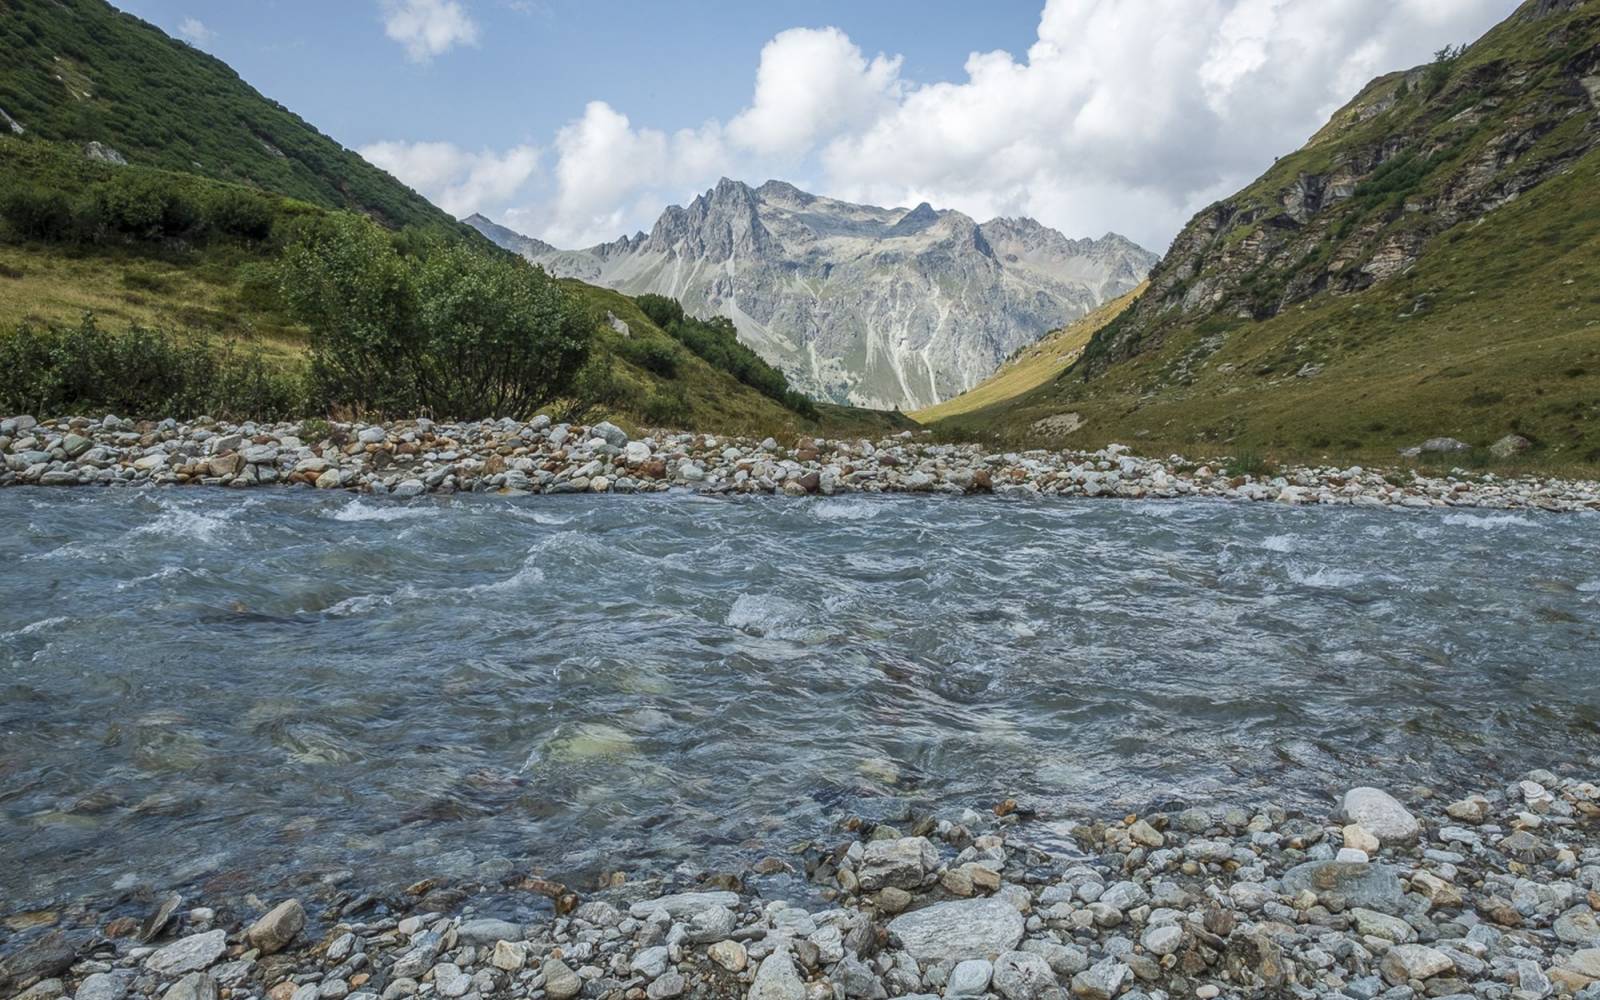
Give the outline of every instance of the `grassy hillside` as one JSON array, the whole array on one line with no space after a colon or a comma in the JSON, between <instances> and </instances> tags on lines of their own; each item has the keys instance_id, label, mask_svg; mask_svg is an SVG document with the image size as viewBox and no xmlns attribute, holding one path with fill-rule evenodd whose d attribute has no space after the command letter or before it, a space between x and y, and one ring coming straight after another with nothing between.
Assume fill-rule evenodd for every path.
<instances>
[{"instance_id":1,"label":"grassy hillside","mask_svg":"<svg viewBox=\"0 0 1600 1000\"><path fill-rule=\"evenodd\" d=\"M416 193L253 89L224 63L99 0L0 0L0 109L25 130L22 135L83 145L100 141L134 162L252 186L326 207L362 212L388 225L455 225L452 219ZM0 133L13 133L0 118Z\"/></svg>"},{"instance_id":2,"label":"grassy hillside","mask_svg":"<svg viewBox=\"0 0 1600 1000\"><path fill-rule=\"evenodd\" d=\"M1148 284L1142 283L1128 293L1109 302L1065 327L1047 334L1039 340L1020 349L991 376L973 389L936 405L911 413L910 417L923 424L933 424L946 418L972 413L1016 398L1056 378L1077 360L1093 335L1123 312L1146 288Z\"/></svg>"},{"instance_id":3,"label":"grassy hillside","mask_svg":"<svg viewBox=\"0 0 1600 1000\"><path fill-rule=\"evenodd\" d=\"M118 331L134 326L171 331L181 340L205 339L259 353L271 366L290 374L304 369L309 347L308 329L295 321L279 296L279 266L285 240L297 222L329 217L327 209L190 174L134 165L116 166L86 158L75 145L0 136L0 338L22 325L71 327L91 312L101 328ZM824 406L814 418L798 414L692 353L656 326L625 295L569 281L562 284L593 315L595 365L573 396L554 407L563 415L614 418L634 426L671 425L725 433L775 434L876 434L915 426L899 415ZM241 202L262 211L262 224L239 236L212 215ZM19 196L48 215L35 235L18 232L12 217ZM662 367L664 358L671 371L650 370L639 359ZM629 328L626 336L611 324L613 316ZM402 232L392 238L403 245L414 237Z\"/></svg>"},{"instance_id":4,"label":"grassy hillside","mask_svg":"<svg viewBox=\"0 0 1600 1000\"><path fill-rule=\"evenodd\" d=\"M1469 49L1372 83L1302 150L1282 158L1256 184L1201 213L1186 227L1136 303L1093 337L1081 360L1062 376L1019 397L940 420L941 434L1084 445L1120 440L1148 449L1258 450L1302 457L1394 458L1395 450L1443 434L1480 446L1515 432L1535 445L1522 461L1600 464L1600 206L1600 11L1591 4L1531 2Z\"/></svg>"}]
</instances>

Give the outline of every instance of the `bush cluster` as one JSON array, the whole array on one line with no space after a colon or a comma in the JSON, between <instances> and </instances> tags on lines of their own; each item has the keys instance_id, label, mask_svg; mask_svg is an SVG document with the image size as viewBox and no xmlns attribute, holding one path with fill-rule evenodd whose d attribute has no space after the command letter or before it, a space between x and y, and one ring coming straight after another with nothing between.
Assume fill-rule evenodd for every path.
<instances>
[{"instance_id":1,"label":"bush cluster","mask_svg":"<svg viewBox=\"0 0 1600 1000\"><path fill-rule=\"evenodd\" d=\"M77 326L22 327L10 336L0 337L0 412L54 414L73 412L107 412L136 417L190 417L202 414L234 419L282 419L302 412L307 404L304 380L298 372L275 367L259 353L204 339L180 340L164 332L135 327L119 333L102 329L90 315Z\"/></svg>"},{"instance_id":2,"label":"bush cluster","mask_svg":"<svg viewBox=\"0 0 1600 1000\"><path fill-rule=\"evenodd\" d=\"M526 415L570 391L589 354L595 320L542 271L511 255L484 252L459 243L391 234L358 215L333 214L302 220L288 242L279 269L279 295L290 314L310 328L312 349L310 375L313 395L357 411L379 415L429 414L455 419Z\"/></svg>"},{"instance_id":3,"label":"bush cluster","mask_svg":"<svg viewBox=\"0 0 1600 1000\"><path fill-rule=\"evenodd\" d=\"M91 243L109 240L158 241L176 239L199 242L220 236L259 242L270 238L278 209L278 200L243 188L196 184L179 176L127 168L71 197L61 189L22 183L0 197L0 214L15 239L60 243Z\"/></svg>"}]
</instances>

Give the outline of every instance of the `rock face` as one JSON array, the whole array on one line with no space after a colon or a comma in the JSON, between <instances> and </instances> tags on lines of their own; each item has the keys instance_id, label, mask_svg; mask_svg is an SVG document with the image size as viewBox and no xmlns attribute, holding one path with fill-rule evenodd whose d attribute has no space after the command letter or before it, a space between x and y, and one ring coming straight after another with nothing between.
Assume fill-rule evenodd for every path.
<instances>
[{"instance_id":1,"label":"rock face","mask_svg":"<svg viewBox=\"0 0 1600 1000\"><path fill-rule=\"evenodd\" d=\"M957 211L937 211L925 203L909 210L856 205L807 193L773 180L757 188L725 179L688 205L667 208L651 231L579 251L558 251L477 216L465 220L491 239L563 277L573 277L633 294L658 293L680 300L688 311L705 319L717 314L733 319L741 338L810 395L863 406L915 408L938 402L977 384L1017 349L1137 286L1158 258L1117 234L1075 241L1030 219L996 219L981 225Z\"/></svg>"},{"instance_id":2,"label":"rock face","mask_svg":"<svg viewBox=\"0 0 1600 1000\"><path fill-rule=\"evenodd\" d=\"M889 932L900 940L906 952L920 961L943 959L954 961L995 957L1014 949L1024 934L1024 921L1021 914L1011 905L999 899L976 899L938 903L896 917L889 925Z\"/></svg>"}]
</instances>

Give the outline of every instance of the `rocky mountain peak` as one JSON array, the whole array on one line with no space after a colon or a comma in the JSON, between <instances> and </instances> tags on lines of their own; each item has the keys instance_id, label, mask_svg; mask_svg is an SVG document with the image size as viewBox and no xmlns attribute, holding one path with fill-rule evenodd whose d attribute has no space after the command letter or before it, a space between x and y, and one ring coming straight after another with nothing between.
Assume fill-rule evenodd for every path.
<instances>
[{"instance_id":1,"label":"rocky mountain peak","mask_svg":"<svg viewBox=\"0 0 1600 1000\"><path fill-rule=\"evenodd\" d=\"M725 177L687 204L666 208L646 238L615 241L585 250L530 255L554 274L575 277L633 294L656 293L679 299L692 314L731 317L743 339L814 397L871 406L918 408L963 391L987 376L1013 351L1125 292L1140 282L1156 258L1134 246L1068 239L1033 220L1012 220L993 232L959 211L937 209L926 201L910 209L860 205L808 193L786 182L769 180L757 188ZM512 245L502 233L473 222L502 245Z\"/></svg>"}]
</instances>

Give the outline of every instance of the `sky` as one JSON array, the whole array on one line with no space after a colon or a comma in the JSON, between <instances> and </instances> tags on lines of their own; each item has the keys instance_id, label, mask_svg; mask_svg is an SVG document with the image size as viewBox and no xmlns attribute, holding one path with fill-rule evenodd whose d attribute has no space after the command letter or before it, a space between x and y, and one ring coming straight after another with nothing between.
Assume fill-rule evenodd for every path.
<instances>
[{"instance_id":1,"label":"sky","mask_svg":"<svg viewBox=\"0 0 1600 1000\"><path fill-rule=\"evenodd\" d=\"M1160 253L1194 212L1248 184L1279 156L1299 146L1373 76L1425 62L1442 45L1472 41L1516 8L1514 0L795 0L117 0L117 5L227 62L258 89L461 218L475 212L562 247L581 247L649 228L665 206L685 202L726 176L757 184L776 177L818 194L891 207L927 202L978 218L1027 215L1077 238L1117 231Z\"/></svg>"}]
</instances>

